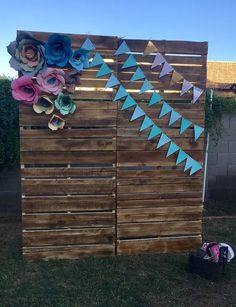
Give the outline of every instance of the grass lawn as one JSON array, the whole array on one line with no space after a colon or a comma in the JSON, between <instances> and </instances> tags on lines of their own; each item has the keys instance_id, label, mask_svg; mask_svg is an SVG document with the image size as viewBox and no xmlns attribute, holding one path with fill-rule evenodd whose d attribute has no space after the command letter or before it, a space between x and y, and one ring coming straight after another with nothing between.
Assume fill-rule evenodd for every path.
<instances>
[{"instance_id":1,"label":"grass lawn","mask_svg":"<svg viewBox=\"0 0 236 307\"><path fill-rule=\"evenodd\" d=\"M216 283L208 281L196 275L192 275L185 270L187 259L187 254L156 254L148 255L102 258L90 258L85 260L71 261L26 262L22 260L21 255L20 223L13 219L0 219L0 307L11 306L17 307L27 306L31 307L36 306L64 306L99 306L103 307L118 306L199 306L222 306L236 306L236 263L232 261L226 269L226 276L220 281ZM204 230L204 237L208 240L223 240L236 247L236 224L234 220L205 221Z\"/></svg>"}]
</instances>

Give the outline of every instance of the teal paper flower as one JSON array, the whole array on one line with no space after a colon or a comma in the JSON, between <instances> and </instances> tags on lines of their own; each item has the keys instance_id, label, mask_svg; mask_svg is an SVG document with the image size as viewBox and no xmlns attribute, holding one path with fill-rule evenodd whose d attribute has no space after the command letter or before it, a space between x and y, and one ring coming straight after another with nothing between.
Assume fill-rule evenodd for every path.
<instances>
[{"instance_id":1,"label":"teal paper flower","mask_svg":"<svg viewBox=\"0 0 236 307\"><path fill-rule=\"evenodd\" d=\"M82 71L84 68L88 68L89 66L89 51L81 48L76 50L75 50L72 57L69 61L69 62L73 68L74 68L78 71Z\"/></svg>"},{"instance_id":2,"label":"teal paper flower","mask_svg":"<svg viewBox=\"0 0 236 307\"><path fill-rule=\"evenodd\" d=\"M65 95L62 93L60 93L57 97L55 101L55 106L58 111L59 109L59 111L62 115L66 115L74 113L76 109L76 105L73 100L72 100L70 95Z\"/></svg>"}]
</instances>

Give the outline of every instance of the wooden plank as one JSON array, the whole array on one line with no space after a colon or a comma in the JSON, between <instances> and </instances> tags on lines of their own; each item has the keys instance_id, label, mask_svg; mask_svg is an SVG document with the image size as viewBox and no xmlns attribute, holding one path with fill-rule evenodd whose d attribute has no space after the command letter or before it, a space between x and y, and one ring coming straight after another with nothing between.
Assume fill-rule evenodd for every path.
<instances>
[{"instance_id":1,"label":"wooden plank","mask_svg":"<svg viewBox=\"0 0 236 307\"><path fill-rule=\"evenodd\" d=\"M24 247L50 246L67 245L90 244L113 243L115 238L115 228L85 228L83 229L58 230L36 231L29 231L23 232L23 243Z\"/></svg>"},{"instance_id":2,"label":"wooden plank","mask_svg":"<svg viewBox=\"0 0 236 307\"><path fill-rule=\"evenodd\" d=\"M124 240L118 241L117 251L118 255L132 255L146 253L152 253L159 252L163 253L174 252L185 252L197 249L201 244L201 235L196 235L194 236L172 237L166 237L150 239L130 240Z\"/></svg>"},{"instance_id":3,"label":"wooden plank","mask_svg":"<svg viewBox=\"0 0 236 307\"><path fill-rule=\"evenodd\" d=\"M123 193L127 194L140 193L154 193L157 191L160 193L162 193L170 191L174 192L178 192L182 191L182 192L186 191L191 192L197 192L201 193L202 189L202 185L191 181L190 183L185 182L185 183L178 184L178 182L170 184L164 183L163 185L162 183L158 184L151 184L135 185L119 186L118 184L117 191L117 192L121 194Z\"/></svg>"},{"instance_id":4,"label":"wooden plank","mask_svg":"<svg viewBox=\"0 0 236 307\"><path fill-rule=\"evenodd\" d=\"M169 191L162 193L157 190L159 189L156 189L155 193L144 193L124 194L126 193L121 194L117 194L117 199L118 201L131 200L146 200L161 199L165 199L178 198L176 199L183 198L200 198L198 197L202 194L199 192L190 192L186 190L187 191L179 191L177 192Z\"/></svg>"},{"instance_id":5,"label":"wooden plank","mask_svg":"<svg viewBox=\"0 0 236 307\"><path fill-rule=\"evenodd\" d=\"M152 238L162 236L168 236L187 235L200 234L202 229L200 220L193 220L191 221L158 222L154 223L137 223L123 224L119 224L117 228L117 233L118 239L139 238Z\"/></svg>"},{"instance_id":6,"label":"wooden plank","mask_svg":"<svg viewBox=\"0 0 236 307\"><path fill-rule=\"evenodd\" d=\"M115 217L114 213L110 212L88 212L84 213L67 213L33 214L26 214L22 216L22 224L24 229L47 229L70 228L99 227L103 228L111 226L114 226Z\"/></svg>"},{"instance_id":7,"label":"wooden plank","mask_svg":"<svg viewBox=\"0 0 236 307\"><path fill-rule=\"evenodd\" d=\"M118 168L117 171L117 178L121 179L126 178L126 179L131 178L158 178L162 177L162 180L166 180L166 178L169 178L178 176L178 178L186 178L189 180L196 177L198 178L200 177L201 179L201 175L198 173L194 174L194 176L190 178L188 173L186 172L182 172L182 167L174 166L169 169L165 168L163 169L157 168L156 169L154 165L151 169L131 169L127 170L126 168Z\"/></svg>"},{"instance_id":8,"label":"wooden plank","mask_svg":"<svg viewBox=\"0 0 236 307\"><path fill-rule=\"evenodd\" d=\"M48 196L50 197L45 196L25 197L21 199L22 207L22 211L25 213L30 213L61 212L72 212L95 211L110 211L115 209L115 197L110 195L78 195L76 196Z\"/></svg>"},{"instance_id":9,"label":"wooden plank","mask_svg":"<svg viewBox=\"0 0 236 307\"><path fill-rule=\"evenodd\" d=\"M201 177L178 177L173 176L169 177L161 177L151 178L153 177L145 178L130 178L122 179L118 178L117 182L117 186L123 186L148 185L160 185L169 184L167 185L174 184L193 184L198 185L196 184L201 184Z\"/></svg>"}]
</instances>

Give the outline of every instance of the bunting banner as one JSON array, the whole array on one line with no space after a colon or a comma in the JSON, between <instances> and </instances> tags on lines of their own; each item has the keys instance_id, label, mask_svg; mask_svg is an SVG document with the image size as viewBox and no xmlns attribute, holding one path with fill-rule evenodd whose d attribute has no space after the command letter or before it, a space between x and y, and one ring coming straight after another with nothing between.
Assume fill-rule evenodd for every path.
<instances>
[{"instance_id":1,"label":"bunting banner","mask_svg":"<svg viewBox=\"0 0 236 307\"><path fill-rule=\"evenodd\" d=\"M170 126L176 122L176 121L182 117L180 114L173 109L172 109L170 117L168 126Z\"/></svg>"},{"instance_id":2,"label":"bunting banner","mask_svg":"<svg viewBox=\"0 0 236 307\"><path fill-rule=\"evenodd\" d=\"M170 139L166 134L162 133L156 147L156 149L158 149L171 141Z\"/></svg>"},{"instance_id":3,"label":"bunting banner","mask_svg":"<svg viewBox=\"0 0 236 307\"><path fill-rule=\"evenodd\" d=\"M138 65L135 58L131 53L128 58L127 58L125 62L121 68L124 69L129 68L135 66L137 66Z\"/></svg>"},{"instance_id":4,"label":"bunting banner","mask_svg":"<svg viewBox=\"0 0 236 307\"><path fill-rule=\"evenodd\" d=\"M157 53L151 67L151 69L155 68L157 66L161 65L166 62L165 58L159 53Z\"/></svg>"},{"instance_id":5,"label":"bunting banner","mask_svg":"<svg viewBox=\"0 0 236 307\"><path fill-rule=\"evenodd\" d=\"M86 38L85 42L82 44L81 49L84 49L89 51L97 49L95 47L89 38Z\"/></svg>"},{"instance_id":6,"label":"bunting banner","mask_svg":"<svg viewBox=\"0 0 236 307\"><path fill-rule=\"evenodd\" d=\"M205 129L200 126L196 125L194 125L194 140L197 141L199 137L200 137L204 130Z\"/></svg>"},{"instance_id":7,"label":"bunting banner","mask_svg":"<svg viewBox=\"0 0 236 307\"><path fill-rule=\"evenodd\" d=\"M96 77L100 77L108 74L112 72L112 71L106 63L104 62L101 66L98 72L97 71Z\"/></svg>"},{"instance_id":8,"label":"bunting banner","mask_svg":"<svg viewBox=\"0 0 236 307\"><path fill-rule=\"evenodd\" d=\"M182 96L188 91L192 88L193 88L193 87L192 83L191 83L184 79L182 86L182 87L181 91L180 96Z\"/></svg>"},{"instance_id":9,"label":"bunting banner","mask_svg":"<svg viewBox=\"0 0 236 307\"><path fill-rule=\"evenodd\" d=\"M178 82L182 79L184 78L179 74L179 73L174 70L171 77L170 85L174 85L173 84Z\"/></svg>"},{"instance_id":10,"label":"bunting banner","mask_svg":"<svg viewBox=\"0 0 236 307\"><path fill-rule=\"evenodd\" d=\"M170 73L174 70L172 66L166 62L164 62L164 64L160 73L159 78L161 78L166 75Z\"/></svg>"},{"instance_id":11,"label":"bunting banner","mask_svg":"<svg viewBox=\"0 0 236 307\"><path fill-rule=\"evenodd\" d=\"M143 79L147 78L146 77L143 71L139 66L132 76L130 80L131 81L135 81Z\"/></svg>"},{"instance_id":12,"label":"bunting banner","mask_svg":"<svg viewBox=\"0 0 236 307\"><path fill-rule=\"evenodd\" d=\"M117 78L114 74L111 74L111 75L105 86L105 88L111 88L120 84L119 80Z\"/></svg>"},{"instance_id":13,"label":"bunting banner","mask_svg":"<svg viewBox=\"0 0 236 307\"><path fill-rule=\"evenodd\" d=\"M121 110L124 110L136 105L137 105L136 101L129 95L128 95L125 100L122 106Z\"/></svg>"},{"instance_id":14,"label":"bunting banner","mask_svg":"<svg viewBox=\"0 0 236 307\"><path fill-rule=\"evenodd\" d=\"M92 61L89 66L90 67L94 67L100 65L104 63L104 61L102 57L99 52L96 52L96 53L93 59L92 60Z\"/></svg>"},{"instance_id":15,"label":"bunting banner","mask_svg":"<svg viewBox=\"0 0 236 307\"><path fill-rule=\"evenodd\" d=\"M139 94L142 94L147 91L153 89L153 87L150 81L147 80L149 79L145 79L143 84L139 92Z\"/></svg>"},{"instance_id":16,"label":"bunting banner","mask_svg":"<svg viewBox=\"0 0 236 307\"><path fill-rule=\"evenodd\" d=\"M123 41L114 54L115 55L117 56L123 54L131 52L131 51L128 46L126 42L124 41Z\"/></svg>"},{"instance_id":17,"label":"bunting banner","mask_svg":"<svg viewBox=\"0 0 236 307\"><path fill-rule=\"evenodd\" d=\"M158 103L163 100L163 98L160 94L155 91L153 92L148 104L149 107L157 103Z\"/></svg>"},{"instance_id":18,"label":"bunting banner","mask_svg":"<svg viewBox=\"0 0 236 307\"><path fill-rule=\"evenodd\" d=\"M154 45L152 41L149 41L144 51L142 56L144 56L149 55L149 54L158 52L158 48Z\"/></svg>"},{"instance_id":19,"label":"bunting banner","mask_svg":"<svg viewBox=\"0 0 236 307\"><path fill-rule=\"evenodd\" d=\"M176 152L180 149L179 146L177 146L172 140L171 143L170 143L166 157L168 157L175 153Z\"/></svg>"},{"instance_id":20,"label":"bunting banner","mask_svg":"<svg viewBox=\"0 0 236 307\"><path fill-rule=\"evenodd\" d=\"M148 128L149 128L154 125L154 123L149 116L145 115L145 117L141 126L139 130L142 131Z\"/></svg>"},{"instance_id":21,"label":"bunting banner","mask_svg":"<svg viewBox=\"0 0 236 307\"><path fill-rule=\"evenodd\" d=\"M192 124L193 123L189 120L183 117L182 117L181 121L180 134L183 134Z\"/></svg>"},{"instance_id":22,"label":"bunting banner","mask_svg":"<svg viewBox=\"0 0 236 307\"><path fill-rule=\"evenodd\" d=\"M158 126L154 125L153 126L149 134L148 139L149 140L151 140L157 136L162 133L162 131Z\"/></svg>"},{"instance_id":23,"label":"bunting banner","mask_svg":"<svg viewBox=\"0 0 236 307\"><path fill-rule=\"evenodd\" d=\"M113 101L115 101L119 100L124 97L128 96L128 93L125 88L121 85L120 85L118 90Z\"/></svg>"},{"instance_id":24,"label":"bunting banner","mask_svg":"<svg viewBox=\"0 0 236 307\"><path fill-rule=\"evenodd\" d=\"M168 103L164 101L160 112L159 117L160 118L166 115L174 109L168 104Z\"/></svg>"},{"instance_id":25,"label":"bunting banner","mask_svg":"<svg viewBox=\"0 0 236 307\"><path fill-rule=\"evenodd\" d=\"M193 97L192 102L193 104L196 103L196 102L202 94L203 92L203 90L199 88L194 86L193 89Z\"/></svg>"},{"instance_id":26,"label":"bunting banner","mask_svg":"<svg viewBox=\"0 0 236 307\"><path fill-rule=\"evenodd\" d=\"M133 113L131 118L130 121L133 121L141 117L146 115L144 111L137 105L136 106Z\"/></svg>"}]
</instances>

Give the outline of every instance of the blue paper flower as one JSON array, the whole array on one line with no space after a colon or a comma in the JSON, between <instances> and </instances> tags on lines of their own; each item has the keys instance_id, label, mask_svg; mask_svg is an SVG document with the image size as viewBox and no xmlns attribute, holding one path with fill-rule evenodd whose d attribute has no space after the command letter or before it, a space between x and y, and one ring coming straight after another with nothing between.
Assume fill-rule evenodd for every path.
<instances>
[{"instance_id":1,"label":"blue paper flower","mask_svg":"<svg viewBox=\"0 0 236 307\"><path fill-rule=\"evenodd\" d=\"M81 48L76 50L75 50L72 57L69 61L73 68L74 68L78 71L82 71L84 68L88 68L89 66L89 51Z\"/></svg>"},{"instance_id":2,"label":"blue paper flower","mask_svg":"<svg viewBox=\"0 0 236 307\"><path fill-rule=\"evenodd\" d=\"M72 56L71 41L69 37L65 35L55 34L53 34L49 36L48 41L45 46L45 56L48 64L55 65L59 67L65 67Z\"/></svg>"}]
</instances>

